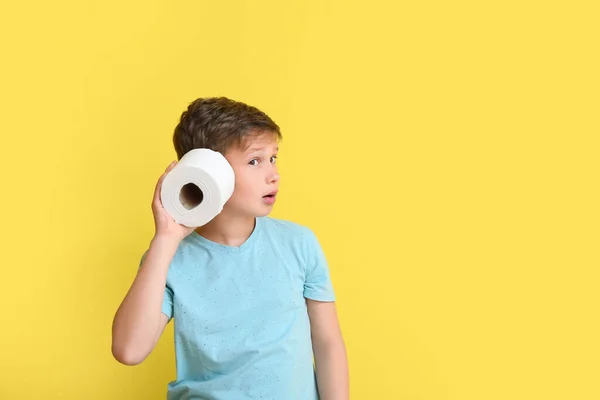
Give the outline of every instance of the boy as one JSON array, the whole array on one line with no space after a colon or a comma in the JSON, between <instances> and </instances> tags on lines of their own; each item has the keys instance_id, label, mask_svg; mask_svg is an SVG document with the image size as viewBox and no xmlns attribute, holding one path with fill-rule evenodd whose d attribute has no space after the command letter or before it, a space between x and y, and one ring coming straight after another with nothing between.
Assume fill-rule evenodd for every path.
<instances>
[{"instance_id":1,"label":"boy","mask_svg":"<svg viewBox=\"0 0 600 400\"><path fill-rule=\"evenodd\" d=\"M172 163L158 181L152 203L156 231L148 250L144 253L136 278L116 313L113 324L112 353L118 361L127 365L138 365L151 353L168 322L174 318L177 379L168 385L167 399L206 399L347 400L349 396L347 358L335 308L335 298L325 257L315 236L309 228L291 222L267 217L275 202L280 180L276 163L280 128L262 111L243 103L221 97L196 99L183 113L174 133L173 141L179 159L192 148L209 148L222 153L235 171L235 190L219 214L204 226L194 229L177 224L165 211L160 201L160 187L165 176L177 162Z\"/></svg>"}]
</instances>

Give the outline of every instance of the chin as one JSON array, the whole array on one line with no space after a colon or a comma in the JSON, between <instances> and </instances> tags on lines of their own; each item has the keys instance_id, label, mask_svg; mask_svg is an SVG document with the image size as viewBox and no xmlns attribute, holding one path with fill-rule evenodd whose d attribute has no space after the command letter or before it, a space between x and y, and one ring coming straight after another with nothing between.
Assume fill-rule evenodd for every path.
<instances>
[{"instance_id":1,"label":"chin","mask_svg":"<svg viewBox=\"0 0 600 400\"><path fill-rule=\"evenodd\" d=\"M240 215L245 215L253 218L258 217L264 217L269 215L272 211L273 207L259 207L261 208L247 209L249 208L238 210L237 214Z\"/></svg>"},{"instance_id":2,"label":"chin","mask_svg":"<svg viewBox=\"0 0 600 400\"><path fill-rule=\"evenodd\" d=\"M271 208L267 210L262 210L264 211L260 212L255 213L255 217L263 217L267 216L271 213L272 209L273 208Z\"/></svg>"}]
</instances>

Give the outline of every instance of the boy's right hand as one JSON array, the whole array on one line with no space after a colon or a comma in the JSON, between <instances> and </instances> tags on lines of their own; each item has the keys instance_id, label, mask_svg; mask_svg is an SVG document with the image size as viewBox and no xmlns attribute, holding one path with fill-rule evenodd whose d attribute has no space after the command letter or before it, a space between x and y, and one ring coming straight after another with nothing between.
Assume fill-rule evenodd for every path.
<instances>
[{"instance_id":1,"label":"boy's right hand","mask_svg":"<svg viewBox=\"0 0 600 400\"><path fill-rule=\"evenodd\" d=\"M152 207L155 223L155 236L166 237L170 237L180 241L193 232L194 228L185 226L177 223L164 208L161 199L161 190L163 181L166 175L174 168L178 161L173 161L161 176L158 181L156 186L152 203Z\"/></svg>"}]
</instances>

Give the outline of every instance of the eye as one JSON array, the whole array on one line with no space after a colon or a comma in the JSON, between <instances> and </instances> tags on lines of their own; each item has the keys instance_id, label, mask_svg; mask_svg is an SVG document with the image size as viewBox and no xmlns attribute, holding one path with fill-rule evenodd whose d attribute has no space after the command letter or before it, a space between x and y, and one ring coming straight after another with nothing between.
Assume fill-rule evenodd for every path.
<instances>
[{"instance_id":1,"label":"eye","mask_svg":"<svg viewBox=\"0 0 600 400\"><path fill-rule=\"evenodd\" d=\"M250 160L249 164L254 166L258 165L259 160L255 158L255 159Z\"/></svg>"},{"instance_id":2,"label":"eye","mask_svg":"<svg viewBox=\"0 0 600 400\"><path fill-rule=\"evenodd\" d=\"M277 159L277 156L272 156L271 159L271 163L276 163Z\"/></svg>"}]
</instances>

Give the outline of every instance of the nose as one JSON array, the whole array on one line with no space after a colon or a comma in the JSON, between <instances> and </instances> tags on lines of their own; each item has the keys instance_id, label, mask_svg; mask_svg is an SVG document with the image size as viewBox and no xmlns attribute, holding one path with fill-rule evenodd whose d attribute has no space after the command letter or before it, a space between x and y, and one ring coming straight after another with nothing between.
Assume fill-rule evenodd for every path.
<instances>
[{"instance_id":1,"label":"nose","mask_svg":"<svg viewBox=\"0 0 600 400\"><path fill-rule=\"evenodd\" d=\"M276 172L270 177L269 182L271 183L275 183L279 182L280 178L280 175Z\"/></svg>"},{"instance_id":2,"label":"nose","mask_svg":"<svg viewBox=\"0 0 600 400\"><path fill-rule=\"evenodd\" d=\"M279 174L276 166L272 166L274 167L271 169L267 178L268 183L275 183L279 182L280 178L280 176Z\"/></svg>"}]
</instances>

